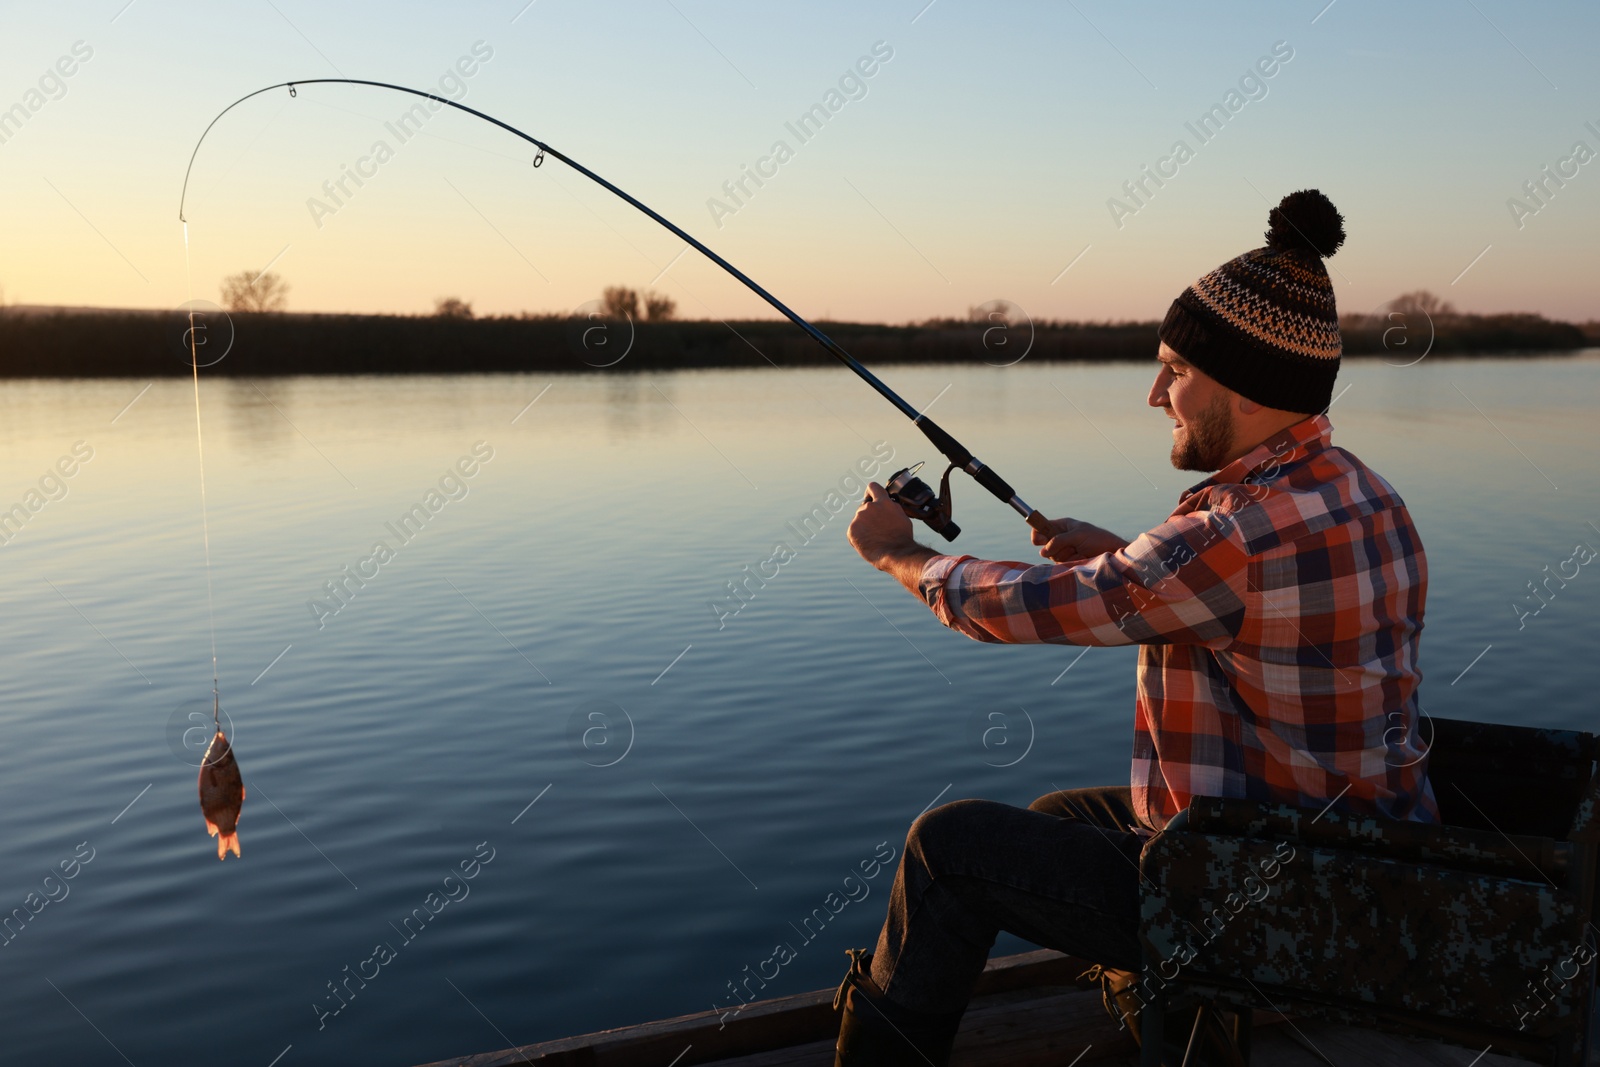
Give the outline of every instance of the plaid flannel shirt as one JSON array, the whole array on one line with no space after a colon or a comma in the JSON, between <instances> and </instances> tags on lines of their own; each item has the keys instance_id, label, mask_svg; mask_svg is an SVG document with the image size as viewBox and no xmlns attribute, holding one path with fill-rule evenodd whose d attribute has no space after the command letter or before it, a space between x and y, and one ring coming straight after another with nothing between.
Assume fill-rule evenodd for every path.
<instances>
[{"instance_id":1,"label":"plaid flannel shirt","mask_svg":"<svg viewBox=\"0 0 1600 1067\"><path fill-rule=\"evenodd\" d=\"M1439 813L1426 776L1426 749L1419 732L1417 644L1423 621L1427 571L1422 545L1402 500L1386 482L1349 453L1331 444L1331 423L1321 414L1285 429L1184 494L1169 520L1115 552L1062 564L981 561L969 556L936 556L923 567L919 590L942 623L980 641L1115 646L1140 644L1131 781L1135 812L1147 828L1160 829L1195 796L1237 797L1320 808L1331 803L1353 813L1436 823Z\"/></svg>"}]
</instances>

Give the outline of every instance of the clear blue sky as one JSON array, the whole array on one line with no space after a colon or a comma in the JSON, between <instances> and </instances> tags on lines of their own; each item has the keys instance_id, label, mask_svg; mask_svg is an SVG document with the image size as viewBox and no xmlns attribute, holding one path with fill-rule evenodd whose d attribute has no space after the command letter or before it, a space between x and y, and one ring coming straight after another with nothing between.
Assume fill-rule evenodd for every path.
<instances>
[{"instance_id":1,"label":"clear blue sky","mask_svg":"<svg viewBox=\"0 0 1600 1067\"><path fill-rule=\"evenodd\" d=\"M342 74L429 88L479 41L493 54L463 80L466 102L550 141L690 229L806 315L890 322L957 313L994 297L1012 300L1036 317L1155 318L1196 275L1259 243L1269 202L1298 187L1320 186L1346 214L1350 241L1331 264L1342 310L1369 310L1406 289L1428 288L1468 310L1528 309L1575 319L1599 318L1600 159L1579 166L1538 205L1521 187L1571 156L1577 141L1600 154L1600 11L1594 4L1458 0L1398 5L1349 0L1205 5L1102 2L979 4L955 0L787 5L660 0L631 3L325 4L288 0L212 4L101 1L13 7L0 45L0 109L22 105L27 117L0 124L0 283L9 302L172 307L193 295L215 299L221 274L276 262L296 310L425 311L439 295L460 295L483 313L570 309L613 282L666 291L687 315L766 316L764 305L691 255L673 262L682 244L556 163L533 170L527 145L447 110L404 145L387 130L411 102L380 91L328 86L268 94L232 112L215 130L195 166L188 273L176 202L190 150L207 121L235 97L277 81ZM893 56L839 94L825 126L803 144L786 126L819 102L877 42ZM1293 57L1243 90L1221 131L1204 144L1187 128L1277 48ZM1195 154L1139 205L1121 190L1183 138ZM737 206L721 189L783 140L792 154ZM394 151L337 205L322 192L382 140ZM81 41L93 54L59 83L46 74ZM1515 220L1508 198L1539 209ZM1111 197L1136 210L1113 222Z\"/></svg>"}]
</instances>

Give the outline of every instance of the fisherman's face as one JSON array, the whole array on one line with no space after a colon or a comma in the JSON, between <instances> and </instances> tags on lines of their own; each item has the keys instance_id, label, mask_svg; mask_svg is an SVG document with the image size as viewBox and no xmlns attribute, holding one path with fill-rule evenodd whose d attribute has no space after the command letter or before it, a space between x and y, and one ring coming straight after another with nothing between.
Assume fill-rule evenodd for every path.
<instances>
[{"instance_id":1,"label":"fisherman's face","mask_svg":"<svg viewBox=\"0 0 1600 1067\"><path fill-rule=\"evenodd\" d=\"M1188 363L1163 342L1158 352L1159 370L1148 397L1148 404L1163 410L1174 422L1171 461L1176 469L1208 472L1217 470L1226 464L1234 444L1233 400L1236 394Z\"/></svg>"}]
</instances>

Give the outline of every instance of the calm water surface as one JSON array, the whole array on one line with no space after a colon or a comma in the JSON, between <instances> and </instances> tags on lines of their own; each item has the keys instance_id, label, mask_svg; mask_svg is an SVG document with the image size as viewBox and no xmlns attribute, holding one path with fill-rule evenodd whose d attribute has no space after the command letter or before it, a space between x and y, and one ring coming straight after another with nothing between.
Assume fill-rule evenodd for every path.
<instances>
[{"instance_id":1,"label":"calm water surface","mask_svg":"<svg viewBox=\"0 0 1600 1067\"><path fill-rule=\"evenodd\" d=\"M210 649L192 394L181 381L11 382L0 386L0 505L44 503L0 554L0 715L0 908L37 908L58 863L93 856L1 949L3 1062L270 1063L409 1064L718 1006L784 941L797 950L766 995L833 985L846 949L874 939L893 870L864 879L861 865L937 798L984 797L1022 804L1053 788L1126 781L1135 658L1130 650L985 647L942 629L918 602L858 561L843 539L848 509L803 546L787 524L816 509L879 441L895 467L934 455L905 422L844 371L814 370L560 377L326 378L202 384L220 690L249 792L239 830L244 856L219 864L197 808L190 711L209 708ZM1431 714L1594 729L1600 582L1587 568L1521 624L1512 605L1582 542L1600 548L1596 429L1600 358L1346 365L1333 411L1337 439L1394 482L1412 508L1431 563L1422 702ZM1019 364L1009 368L890 368L885 376L1006 475L1032 504L1132 534L1161 520L1192 477L1167 466L1168 423L1142 404L1152 367ZM1021 521L963 479L955 484L962 550L990 558L1034 559ZM799 550L738 614L721 619L711 605L782 541ZM373 575L341 604L324 591L349 566ZM76 444L93 456L60 482L45 476ZM430 517L405 543L389 527L419 503ZM445 879L477 858L470 883Z\"/></svg>"}]
</instances>

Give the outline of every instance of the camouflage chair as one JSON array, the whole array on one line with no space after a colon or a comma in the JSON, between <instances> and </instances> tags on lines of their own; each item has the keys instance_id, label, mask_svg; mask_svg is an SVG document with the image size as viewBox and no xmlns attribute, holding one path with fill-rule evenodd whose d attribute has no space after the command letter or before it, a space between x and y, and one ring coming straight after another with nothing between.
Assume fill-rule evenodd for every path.
<instances>
[{"instance_id":1,"label":"camouflage chair","mask_svg":"<svg viewBox=\"0 0 1600 1067\"><path fill-rule=\"evenodd\" d=\"M1431 826L1233 799L1196 798L1143 850L1142 938L1147 959L1138 989L1144 1067L1159 1067L1166 1012L1199 1004L1194 1034L1220 1031L1224 1011L1241 1055L1223 1058L1248 1063L1250 1011L1260 1008L1440 1040L1567 1067L1580 1067L1595 1027L1590 1017L1597 955L1596 856L1600 848L1600 740L1594 734L1434 719L1429 772L1445 825Z\"/></svg>"}]
</instances>

